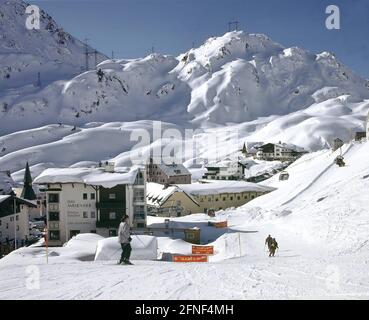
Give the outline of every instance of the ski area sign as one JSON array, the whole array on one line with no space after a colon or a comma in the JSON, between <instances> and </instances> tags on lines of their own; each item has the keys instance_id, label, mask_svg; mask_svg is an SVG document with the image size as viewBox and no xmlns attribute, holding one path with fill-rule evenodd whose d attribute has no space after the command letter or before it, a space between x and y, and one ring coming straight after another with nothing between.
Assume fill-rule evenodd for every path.
<instances>
[{"instance_id":1,"label":"ski area sign","mask_svg":"<svg viewBox=\"0 0 369 320\"><path fill-rule=\"evenodd\" d=\"M173 255L173 262L208 262L208 258L207 255Z\"/></svg>"},{"instance_id":2,"label":"ski area sign","mask_svg":"<svg viewBox=\"0 0 369 320\"><path fill-rule=\"evenodd\" d=\"M193 245L192 248L192 254L209 255L213 255L214 253L214 247L212 246L197 246Z\"/></svg>"}]
</instances>

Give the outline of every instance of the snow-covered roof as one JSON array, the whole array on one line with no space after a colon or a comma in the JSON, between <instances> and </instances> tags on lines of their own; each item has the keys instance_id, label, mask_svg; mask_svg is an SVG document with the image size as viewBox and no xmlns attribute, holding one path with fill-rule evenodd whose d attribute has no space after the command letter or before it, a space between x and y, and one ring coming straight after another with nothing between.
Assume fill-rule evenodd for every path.
<instances>
[{"instance_id":1,"label":"snow-covered roof","mask_svg":"<svg viewBox=\"0 0 369 320\"><path fill-rule=\"evenodd\" d=\"M34 183L37 184L66 183L84 183L90 185L102 186L106 188L111 188L117 185L124 184L133 184L139 169L135 167L128 170L125 168L115 168L115 172L107 172L102 168L49 168L42 172L39 176L35 178Z\"/></svg>"},{"instance_id":2,"label":"snow-covered roof","mask_svg":"<svg viewBox=\"0 0 369 320\"><path fill-rule=\"evenodd\" d=\"M0 195L0 203L1 203L10 197L10 195Z\"/></svg>"},{"instance_id":3,"label":"snow-covered roof","mask_svg":"<svg viewBox=\"0 0 369 320\"><path fill-rule=\"evenodd\" d=\"M16 184L10 175L11 174L6 171L0 171L0 194L9 194L12 190L12 186L13 188Z\"/></svg>"},{"instance_id":4,"label":"snow-covered roof","mask_svg":"<svg viewBox=\"0 0 369 320\"><path fill-rule=\"evenodd\" d=\"M37 207L36 201L32 201L25 199L17 197L15 197L16 201L19 203L27 205L31 207ZM11 195L0 195L0 203L1 203L8 199L14 197Z\"/></svg>"},{"instance_id":5,"label":"snow-covered roof","mask_svg":"<svg viewBox=\"0 0 369 320\"><path fill-rule=\"evenodd\" d=\"M277 146L281 148L287 149L298 152L305 152L305 149L296 145L295 145L291 143L266 143L264 144L255 148L260 149L261 149L265 146L269 144L271 144Z\"/></svg>"},{"instance_id":6,"label":"snow-covered roof","mask_svg":"<svg viewBox=\"0 0 369 320\"><path fill-rule=\"evenodd\" d=\"M252 192L268 192L276 189L269 187L254 183L241 181L219 181L215 180L214 182L212 181L209 183L201 183L185 184L177 185L178 188L191 195L201 195L216 194L229 193Z\"/></svg>"},{"instance_id":7,"label":"snow-covered roof","mask_svg":"<svg viewBox=\"0 0 369 320\"><path fill-rule=\"evenodd\" d=\"M274 188L254 183L241 181L211 181L208 183L202 183L184 184L172 185L166 188L165 186L157 183L147 183L147 205L161 206L174 192L183 192L192 200L197 203L193 196L202 195L249 192L268 192L276 190Z\"/></svg>"},{"instance_id":8,"label":"snow-covered roof","mask_svg":"<svg viewBox=\"0 0 369 320\"><path fill-rule=\"evenodd\" d=\"M239 161L235 159L236 160L231 160L233 159L226 158L226 159L219 161L207 163L206 168L228 168L239 163Z\"/></svg>"},{"instance_id":9,"label":"snow-covered roof","mask_svg":"<svg viewBox=\"0 0 369 320\"><path fill-rule=\"evenodd\" d=\"M181 164L177 164L173 163L175 164L158 164L158 166L162 171L165 175L169 177L174 176L191 175L191 173Z\"/></svg>"},{"instance_id":10,"label":"snow-covered roof","mask_svg":"<svg viewBox=\"0 0 369 320\"><path fill-rule=\"evenodd\" d=\"M149 205L156 206L160 206L165 203L165 202L173 193L178 192L185 192L176 186L172 186L166 187L164 185L152 182L150 182L146 184L146 194L147 204ZM196 203L196 202L190 195L186 194L190 199Z\"/></svg>"}]
</instances>

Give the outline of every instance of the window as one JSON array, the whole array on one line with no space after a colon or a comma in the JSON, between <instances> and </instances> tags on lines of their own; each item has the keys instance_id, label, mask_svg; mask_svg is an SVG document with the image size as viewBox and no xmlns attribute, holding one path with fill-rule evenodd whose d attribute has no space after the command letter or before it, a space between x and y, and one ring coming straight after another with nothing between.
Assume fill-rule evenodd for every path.
<instances>
[{"instance_id":1,"label":"window","mask_svg":"<svg viewBox=\"0 0 369 320\"><path fill-rule=\"evenodd\" d=\"M6 229L10 228L9 227L8 223L6 223Z\"/></svg>"},{"instance_id":2,"label":"window","mask_svg":"<svg viewBox=\"0 0 369 320\"><path fill-rule=\"evenodd\" d=\"M49 236L50 240L60 240L60 231L58 230L50 230L49 232Z\"/></svg>"},{"instance_id":3,"label":"window","mask_svg":"<svg viewBox=\"0 0 369 320\"><path fill-rule=\"evenodd\" d=\"M254 199L256 197L253 195L252 194L251 199Z\"/></svg>"},{"instance_id":4,"label":"window","mask_svg":"<svg viewBox=\"0 0 369 320\"><path fill-rule=\"evenodd\" d=\"M88 214L85 210L83 213L83 218L88 218Z\"/></svg>"},{"instance_id":5,"label":"window","mask_svg":"<svg viewBox=\"0 0 369 320\"><path fill-rule=\"evenodd\" d=\"M116 218L116 212L109 212L109 219L111 220L115 220Z\"/></svg>"},{"instance_id":6,"label":"window","mask_svg":"<svg viewBox=\"0 0 369 320\"><path fill-rule=\"evenodd\" d=\"M91 200L95 200L95 193L91 193L90 196Z\"/></svg>"},{"instance_id":7,"label":"window","mask_svg":"<svg viewBox=\"0 0 369 320\"><path fill-rule=\"evenodd\" d=\"M19 221L19 217L20 216L16 215L16 221Z\"/></svg>"},{"instance_id":8,"label":"window","mask_svg":"<svg viewBox=\"0 0 369 320\"><path fill-rule=\"evenodd\" d=\"M59 194L56 194L52 193L48 195L48 202L51 203L59 203Z\"/></svg>"},{"instance_id":9,"label":"window","mask_svg":"<svg viewBox=\"0 0 369 320\"><path fill-rule=\"evenodd\" d=\"M240 200L242 198L239 196L237 196L237 200Z\"/></svg>"},{"instance_id":10,"label":"window","mask_svg":"<svg viewBox=\"0 0 369 320\"><path fill-rule=\"evenodd\" d=\"M16 230L19 231L19 226L18 224Z\"/></svg>"},{"instance_id":11,"label":"window","mask_svg":"<svg viewBox=\"0 0 369 320\"><path fill-rule=\"evenodd\" d=\"M230 200L233 201L233 197L231 195Z\"/></svg>"},{"instance_id":12,"label":"window","mask_svg":"<svg viewBox=\"0 0 369 320\"><path fill-rule=\"evenodd\" d=\"M49 220L52 221L59 221L59 212L49 212Z\"/></svg>"},{"instance_id":13,"label":"window","mask_svg":"<svg viewBox=\"0 0 369 320\"><path fill-rule=\"evenodd\" d=\"M109 199L116 199L116 195L114 192L113 194L109 194Z\"/></svg>"},{"instance_id":14,"label":"window","mask_svg":"<svg viewBox=\"0 0 369 320\"><path fill-rule=\"evenodd\" d=\"M10 217L10 222L13 222L14 221L14 217Z\"/></svg>"},{"instance_id":15,"label":"window","mask_svg":"<svg viewBox=\"0 0 369 320\"><path fill-rule=\"evenodd\" d=\"M59 222L55 222L51 221L49 223L49 228L52 229L59 229Z\"/></svg>"},{"instance_id":16,"label":"window","mask_svg":"<svg viewBox=\"0 0 369 320\"><path fill-rule=\"evenodd\" d=\"M223 201L226 201L226 197L223 197Z\"/></svg>"},{"instance_id":17,"label":"window","mask_svg":"<svg viewBox=\"0 0 369 320\"><path fill-rule=\"evenodd\" d=\"M49 210L51 211L55 211L59 209L59 205L57 204L49 204Z\"/></svg>"},{"instance_id":18,"label":"window","mask_svg":"<svg viewBox=\"0 0 369 320\"><path fill-rule=\"evenodd\" d=\"M145 228L145 223L137 223L137 228Z\"/></svg>"},{"instance_id":19,"label":"window","mask_svg":"<svg viewBox=\"0 0 369 320\"><path fill-rule=\"evenodd\" d=\"M91 215L90 213L91 219L95 219L96 218L96 214L95 211L91 211Z\"/></svg>"},{"instance_id":20,"label":"window","mask_svg":"<svg viewBox=\"0 0 369 320\"><path fill-rule=\"evenodd\" d=\"M216 198L215 200L217 203L218 199L218 198Z\"/></svg>"},{"instance_id":21,"label":"window","mask_svg":"<svg viewBox=\"0 0 369 320\"><path fill-rule=\"evenodd\" d=\"M117 231L115 230L109 230L109 237L112 237L117 236Z\"/></svg>"},{"instance_id":22,"label":"window","mask_svg":"<svg viewBox=\"0 0 369 320\"><path fill-rule=\"evenodd\" d=\"M96 233L96 230L91 230L90 233Z\"/></svg>"},{"instance_id":23,"label":"window","mask_svg":"<svg viewBox=\"0 0 369 320\"><path fill-rule=\"evenodd\" d=\"M83 193L83 200L87 200L87 193Z\"/></svg>"}]
</instances>

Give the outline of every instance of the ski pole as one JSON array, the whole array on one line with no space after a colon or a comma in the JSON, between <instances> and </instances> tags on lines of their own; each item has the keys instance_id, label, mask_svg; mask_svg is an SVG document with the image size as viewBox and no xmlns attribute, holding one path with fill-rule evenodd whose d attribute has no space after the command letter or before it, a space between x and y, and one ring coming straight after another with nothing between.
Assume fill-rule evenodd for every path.
<instances>
[{"instance_id":1,"label":"ski pole","mask_svg":"<svg viewBox=\"0 0 369 320\"><path fill-rule=\"evenodd\" d=\"M137 234L135 234L131 229L131 233L136 236L139 241L143 244L144 247L145 245L141 239L139 238Z\"/></svg>"}]
</instances>

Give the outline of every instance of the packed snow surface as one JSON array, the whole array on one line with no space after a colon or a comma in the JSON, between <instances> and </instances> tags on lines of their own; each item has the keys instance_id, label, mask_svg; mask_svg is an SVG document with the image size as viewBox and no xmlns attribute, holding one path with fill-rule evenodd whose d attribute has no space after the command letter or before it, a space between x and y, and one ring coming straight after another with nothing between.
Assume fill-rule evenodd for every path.
<instances>
[{"instance_id":1,"label":"packed snow surface","mask_svg":"<svg viewBox=\"0 0 369 320\"><path fill-rule=\"evenodd\" d=\"M117 266L115 261L93 261L98 239L88 240L82 249L76 244L59 248L49 248L49 264L46 264L45 249L40 247L22 248L0 260L0 299L42 299L213 299L369 299L368 251L369 221L367 206L369 195L365 192L369 187L369 143L352 143L341 148L347 165L343 168L331 163L340 151L334 152L327 150L305 155L286 169L290 176L288 180L280 181L276 176L262 183L279 189L253 200L240 208L217 212L215 219L202 214L195 214L179 218L171 218L170 224L174 227L201 227L202 244L211 243L217 253L207 263L177 263L166 261L133 260L135 266ZM189 254L192 246L179 238L157 237L159 253ZM26 272L28 266L36 266L40 271L40 290L27 290ZM269 258L263 242L269 233L279 242L279 249L275 258ZM208 221L228 221L229 228L219 229L208 226ZM163 226L165 218L149 217L148 222L150 226Z\"/></svg>"}]
</instances>

